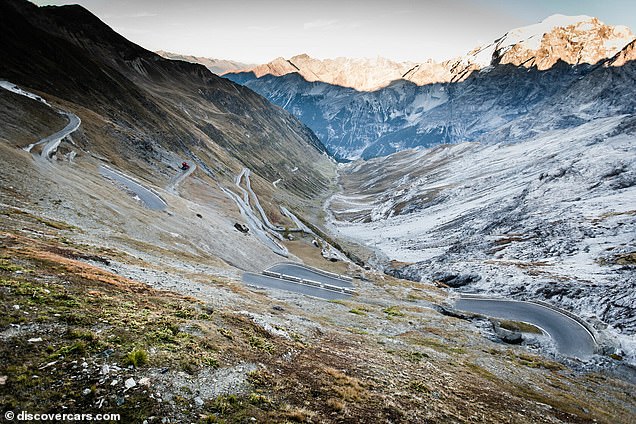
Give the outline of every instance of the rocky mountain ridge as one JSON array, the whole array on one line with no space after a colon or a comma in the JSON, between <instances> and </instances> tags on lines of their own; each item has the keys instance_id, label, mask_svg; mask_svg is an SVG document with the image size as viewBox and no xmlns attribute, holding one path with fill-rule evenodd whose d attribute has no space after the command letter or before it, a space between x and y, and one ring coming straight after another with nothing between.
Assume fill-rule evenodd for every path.
<instances>
[{"instance_id":1,"label":"rocky mountain ridge","mask_svg":"<svg viewBox=\"0 0 636 424\"><path fill-rule=\"evenodd\" d=\"M164 58L174 60L179 60L193 63L197 63L205 66L212 72L218 75L222 75L228 72L234 71L238 71L250 68L256 66L255 64L251 64L230 60L210 58L198 56L179 54L161 50L154 52Z\"/></svg>"},{"instance_id":2,"label":"rocky mountain ridge","mask_svg":"<svg viewBox=\"0 0 636 424\"><path fill-rule=\"evenodd\" d=\"M612 57L618 53L634 40L635 36L630 29L624 26L616 26L606 25L596 18L585 16L574 16L554 15L538 24L513 30L497 41L481 50L475 57L492 51L489 65L509 63L518 66L535 67L539 70L546 70L554 66L559 60L571 65L594 64Z\"/></svg>"},{"instance_id":3,"label":"rocky mountain ridge","mask_svg":"<svg viewBox=\"0 0 636 424\"><path fill-rule=\"evenodd\" d=\"M477 47L463 56L440 62L430 60L422 63L406 62L396 62L385 58L365 59L338 58L321 60L302 54L287 59L280 57L268 63L240 69L230 70L226 73L251 72L258 78L269 75L278 77L296 72L309 82L322 82L363 91L372 91L385 87L395 80L406 80L421 85L462 81L471 73L498 64L511 64L528 68L535 67L540 70L549 69L559 61L573 65L594 64L615 55L634 39L634 35L628 27L607 25L595 18L587 16L552 15L539 23L514 29L488 45Z\"/></svg>"},{"instance_id":4,"label":"rocky mountain ridge","mask_svg":"<svg viewBox=\"0 0 636 424\"><path fill-rule=\"evenodd\" d=\"M364 58L354 59L341 57L334 59L317 60L305 54L301 54L288 59L280 57L266 64L260 65L242 70L244 72L253 72L257 78L267 75L281 76L296 72L309 82L321 82L355 89L359 91L371 91L383 87L391 81L399 79L409 72L416 64L408 62L396 62L380 57L373 59Z\"/></svg>"},{"instance_id":5,"label":"rocky mountain ridge","mask_svg":"<svg viewBox=\"0 0 636 424\"><path fill-rule=\"evenodd\" d=\"M292 66L279 61L281 76L264 75L259 78L252 72L224 75L229 79L245 85L291 112L312 129L334 156L343 159L370 158L409 148L467 141L512 142L521 140L535 131L531 126L551 123L555 128L564 126L573 120L590 119L591 115L579 112L580 107L594 108L600 116L609 114L593 96L577 105L562 96L572 86L582 86L581 80L591 78L590 85L614 78L612 74L629 74L631 67L629 58L633 56L633 35L627 28L606 26L595 18L554 16L534 26L512 30L488 46L474 51L463 58L441 64L430 63L413 67L401 78L376 91L362 91L318 81L307 81L300 71L292 72ZM561 101L564 115L550 116L544 123L527 119ZM612 88L624 102L624 112L629 113L634 105L620 93L630 91L629 81L624 79L625 86Z\"/></svg>"}]
</instances>

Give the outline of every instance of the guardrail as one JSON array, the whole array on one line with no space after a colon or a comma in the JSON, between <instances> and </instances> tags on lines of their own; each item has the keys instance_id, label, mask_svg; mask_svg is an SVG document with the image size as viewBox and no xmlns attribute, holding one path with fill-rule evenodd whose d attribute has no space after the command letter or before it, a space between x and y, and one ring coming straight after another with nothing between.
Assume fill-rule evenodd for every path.
<instances>
[{"instance_id":1,"label":"guardrail","mask_svg":"<svg viewBox=\"0 0 636 424\"><path fill-rule=\"evenodd\" d=\"M338 279L351 283L354 279L351 277L338 274L327 271L315 269L310 267L312 270L318 273Z\"/></svg>"},{"instance_id":2,"label":"guardrail","mask_svg":"<svg viewBox=\"0 0 636 424\"><path fill-rule=\"evenodd\" d=\"M591 325L584 320L573 313L564 309L546 302L538 300L529 300L526 302L537 304L549 308L569 317L574 320L586 329L593 339L598 346L598 341L596 331Z\"/></svg>"},{"instance_id":3,"label":"guardrail","mask_svg":"<svg viewBox=\"0 0 636 424\"><path fill-rule=\"evenodd\" d=\"M342 293L350 295L355 295L358 293L354 290L349 288L340 287L312 280L306 279L270 271L265 270L261 273L266 276L288 281L299 284L307 285L323 289Z\"/></svg>"},{"instance_id":4,"label":"guardrail","mask_svg":"<svg viewBox=\"0 0 636 424\"><path fill-rule=\"evenodd\" d=\"M301 278L289 275L270 271L266 270L261 273L264 275L277 278L282 279L298 282L302 280Z\"/></svg>"},{"instance_id":5,"label":"guardrail","mask_svg":"<svg viewBox=\"0 0 636 424\"><path fill-rule=\"evenodd\" d=\"M352 283L354 278L347 276L338 274L323 270L302 264L291 262L283 262L272 266L271 268L278 265L291 265L305 268L317 273L324 275L328 277L335 278L347 282Z\"/></svg>"},{"instance_id":6,"label":"guardrail","mask_svg":"<svg viewBox=\"0 0 636 424\"><path fill-rule=\"evenodd\" d=\"M552 310L566 316L575 321L585 329L589 333L598 349L599 345L596 331L590 324L575 314L562 308L540 300L523 300L511 299L495 298L487 296L475 294L460 294L460 298L488 299L513 300L519 302L523 302L532 303Z\"/></svg>"}]
</instances>

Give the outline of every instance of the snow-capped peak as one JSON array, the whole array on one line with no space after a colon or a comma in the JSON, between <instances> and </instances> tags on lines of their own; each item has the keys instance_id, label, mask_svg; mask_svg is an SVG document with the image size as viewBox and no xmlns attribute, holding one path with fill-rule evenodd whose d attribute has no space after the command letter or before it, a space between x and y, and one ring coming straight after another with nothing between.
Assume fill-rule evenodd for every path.
<instances>
[{"instance_id":1,"label":"snow-capped peak","mask_svg":"<svg viewBox=\"0 0 636 424\"><path fill-rule=\"evenodd\" d=\"M309 82L319 82L351 88L361 91L373 91L386 86L397 80L406 80L418 85L464 81L473 71L488 72L495 66L509 64L514 66L533 67L542 70L550 68L560 61L573 65L592 64L612 58L633 41L635 37L628 27L606 25L596 18L585 15L570 16L555 14L538 23L513 29L491 43L474 49L466 55L439 63L429 61L421 63L396 62L383 58L353 58L317 59L305 54L300 54L287 59L280 57L271 62L248 69L258 77L265 75L281 76L292 73L297 73ZM623 55L622 64L628 55Z\"/></svg>"},{"instance_id":2,"label":"snow-capped peak","mask_svg":"<svg viewBox=\"0 0 636 424\"><path fill-rule=\"evenodd\" d=\"M587 15L569 16L558 14L550 16L539 23L523 27L512 29L498 42L499 48L503 48L510 47L515 44L524 43L528 49L536 50L540 45L543 35L550 32L557 27L566 27L583 23L588 23L592 25L593 18Z\"/></svg>"},{"instance_id":3,"label":"snow-capped peak","mask_svg":"<svg viewBox=\"0 0 636 424\"><path fill-rule=\"evenodd\" d=\"M560 60L571 64L594 63L613 56L634 39L634 35L627 27L605 25L596 18L585 15L571 16L556 14L549 17L538 23L510 30L505 35L486 46L477 48L468 54L467 61L483 68L493 64L500 64L510 63L514 65L535 66L541 69L547 69Z\"/></svg>"}]
</instances>

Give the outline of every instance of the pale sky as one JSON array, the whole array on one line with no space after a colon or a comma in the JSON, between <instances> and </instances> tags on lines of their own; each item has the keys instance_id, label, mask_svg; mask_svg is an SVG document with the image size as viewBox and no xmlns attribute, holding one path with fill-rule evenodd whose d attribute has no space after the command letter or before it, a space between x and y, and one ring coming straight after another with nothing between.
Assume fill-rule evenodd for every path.
<instances>
[{"instance_id":1,"label":"pale sky","mask_svg":"<svg viewBox=\"0 0 636 424\"><path fill-rule=\"evenodd\" d=\"M422 0L353 1L349 0L249 0L243 1L191 0L34 0L37 5L81 4L125 37L150 50L165 50L177 53L263 64L279 56L288 58L301 52L317 58L354 57L383 57L400 61L445 60L464 54L477 45L493 41L512 28L536 23L553 14L596 16L606 24L625 25L636 31L636 1L630 0Z\"/></svg>"}]
</instances>

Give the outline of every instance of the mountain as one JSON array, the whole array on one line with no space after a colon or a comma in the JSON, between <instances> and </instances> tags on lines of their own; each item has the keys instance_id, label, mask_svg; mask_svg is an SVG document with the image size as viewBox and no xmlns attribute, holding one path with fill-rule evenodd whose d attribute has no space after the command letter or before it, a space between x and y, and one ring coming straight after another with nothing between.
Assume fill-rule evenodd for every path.
<instances>
[{"instance_id":1,"label":"mountain","mask_svg":"<svg viewBox=\"0 0 636 424\"><path fill-rule=\"evenodd\" d=\"M238 71L254 67L255 65L229 60L217 59L188 55L184 55L161 50L154 52L157 54L166 59L177 60L200 64L208 68L213 74L222 75L229 72Z\"/></svg>"},{"instance_id":2,"label":"mountain","mask_svg":"<svg viewBox=\"0 0 636 424\"><path fill-rule=\"evenodd\" d=\"M462 81L472 72L497 64L509 64L542 70L550 69L558 60L572 65L595 64L616 54L636 37L626 26L607 26L596 18L583 15L579 16L552 15L539 23L511 30L490 44L477 47L464 56L447 60L440 63L430 60L422 63L406 62L395 62L385 58L365 59L340 58L319 60L304 54L297 55L287 59L280 57L266 64L237 67L226 73L252 72L257 79L269 75L278 77L297 72L308 82L322 82L363 91L374 91L384 87L397 80L411 81L417 85Z\"/></svg>"},{"instance_id":3,"label":"mountain","mask_svg":"<svg viewBox=\"0 0 636 424\"><path fill-rule=\"evenodd\" d=\"M437 280L453 286L457 291L543 301L572 311L612 333L631 363L636 362L634 276L634 254L636 247L633 205L636 198L636 158L633 147L636 136L636 103L633 90L636 74L633 40L612 57L600 59L595 65L570 65L561 60L547 70L498 63L460 82L443 87L452 99L428 111L415 127L412 147L422 147L422 135L437 131L439 139L449 143L415 150L392 149L382 142L374 144L378 158L355 162L340 169L342 193L334 195L329 203L334 234L376 248L374 261L392 275L419 281ZM407 134L400 134L393 139L403 143Z\"/></svg>"},{"instance_id":4,"label":"mountain","mask_svg":"<svg viewBox=\"0 0 636 424\"><path fill-rule=\"evenodd\" d=\"M634 40L627 45L618 53L614 56L610 62L609 62L611 66L624 66L627 62L631 61L636 60L636 40Z\"/></svg>"},{"instance_id":5,"label":"mountain","mask_svg":"<svg viewBox=\"0 0 636 424\"><path fill-rule=\"evenodd\" d=\"M515 29L507 33L501 38L473 54L476 60L481 55L486 61L485 65L496 64L510 64L527 67L535 67L539 70L551 69L559 60L572 65L589 64L595 64L600 61L614 56L635 38L634 34L626 26L609 26L604 24L597 19L587 16L575 16L553 15L538 24Z\"/></svg>"},{"instance_id":6,"label":"mountain","mask_svg":"<svg viewBox=\"0 0 636 424\"><path fill-rule=\"evenodd\" d=\"M594 35L599 27L587 25L596 19L553 29L533 51L526 49L534 39L522 31L512 31L492 45L493 58L488 67L473 73L465 80L439 87L448 99L422 114L403 130L382 136L361 154L377 157L340 167L342 192L333 196L328 204L334 235L376 248L371 260L391 275L418 281L435 280L460 292L545 302L584 317L618 341L630 364L636 362L634 277L636 173L636 158L633 146L636 135L636 119L634 41L610 49ZM548 41L557 52L564 36L585 40L576 58L569 47L561 51L557 59L546 53ZM520 43L510 45L512 36L524 38Z\"/></svg>"},{"instance_id":7,"label":"mountain","mask_svg":"<svg viewBox=\"0 0 636 424\"><path fill-rule=\"evenodd\" d=\"M385 86L392 81L400 78L406 73L413 68L414 64L407 62L396 62L380 57L373 59L354 59L341 57L334 59L321 60L312 58L304 53L288 59L280 57L266 64L244 69L245 72L253 72L257 78L268 75L281 76L293 73L299 73L306 81L313 82L317 81L339 86L352 88L361 91L371 91Z\"/></svg>"},{"instance_id":8,"label":"mountain","mask_svg":"<svg viewBox=\"0 0 636 424\"><path fill-rule=\"evenodd\" d=\"M227 74L227 78L247 86L295 115L312 129L334 156L345 159L366 158L389 154L406 148L431 146L436 144L483 140L498 141L502 131L518 119L532 116L533 110L540 111L553 96L562 92L599 66L605 70L607 62L616 55L624 55L635 36L626 28L607 26L596 19L583 16L567 17L556 15L539 24L513 30L487 46L475 49L465 56L438 64L432 62L414 65L403 76L374 91L361 91L307 76L308 70L295 64L300 70L294 72L294 66L279 59L276 70L268 65L257 68L258 73L250 72ZM507 141L522 140L525 132L508 133ZM553 126L567 125L563 119L552 117ZM489 134L498 128L502 129L494 137ZM389 74L393 79L395 74L391 66ZM627 112L631 104L625 104Z\"/></svg>"},{"instance_id":9,"label":"mountain","mask_svg":"<svg viewBox=\"0 0 636 424\"><path fill-rule=\"evenodd\" d=\"M468 219L479 231L448 225L448 232L433 230L441 241L466 235L466 256L433 265L452 277L420 282L390 277L362 259L373 246L354 246L325 229L323 205L337 189L336 171L351 210L370 201L392 208L389 195L402 202L392 214L425 219L428 199L461 209L460 196L485 197L484 217L499 231L517 224L526 228L536 244L527 254L536 259L545 251L564 256L578 247L580 239L592 246L581 259L599 257L622 283L627 244L600 253L591 236L608 243L628 243L633 224L627 222L633 176L629 145L633 122L623 114L585 124L573 134L566 130L553 134L552 141L502 146L470 144L475 154L462 155L464 144L440 149L433 155L409 151L390 157L338 167L312 132L291 115L248 89L212 74L205 66L160 57L128 41L80 6L37 7L23 0L0 1L0 385L0 399L6 419L30 420L37 414L52 421L102 419L125 422L239 422L404 423L408 422L625 423L633 422L634 373L611 329L589 332L566 314L540 306L577 331L569 344L583 343L583 354L560 350L559 339L524 321L493 319L453 310L454 295L441 282L462 274L459 262L489 243L483 223ZM628 65L589 71L599 75L596 86L581 86L567 95L579 102L588 90L619 111L631 93L619 91L630 77ZM412 264L392 262L386 271L413 279L427 271ZM580 287L585 306L596 287L618 286L590 273L591 284ZM528 209L496 191L498 187L514 195L529 181ZM406 250L428 242L426 234L398 233ZM629 292L606 309L622 315L630 310L619 303L632 300ZM362 219L398 230L379 213ZM331 209L345 227L347 214L332 200ZM492 273L490 285L506 284L507 273ZM587 206L588 224L578 222L577 206ZM633 48L612 59L615 66L631 56ZM395 242L395 234L385 234L376 247ZM498 222L497 205L513 210ZM272 282L277 289L252 285L258 279ZM554 274L553 291L565 276ZM522 264L536 272L543 270L539 264ZM584 191L607 195L590 200ZM571 181L570 192L554 193ZM562 299L576 299L568 287ZM505 255L520 256L512 245ZM500 246L522 241L501 239ZM564 169L552 169L560 157ZM405 192L383 192L389 186Z\"/></svg>"},{"instance_id":10,"label":"mountain","mask_svg":"<svg viewBox=\"0 0 636 424\"><path fill-rule=\"evenodd\" d=\"M105 193L106 207L95 198L95 214L66 217L80 227L99 227L107 231L112 220L123 219L127 227L113 232L111 242L127 244L144 234L161 246L173 246L168 233L181 234L184 252L211 255L240 268L260 268L259 261L278 261L279 256L255 239L234 231L233 223L243 221L236 207L221 189L234 185L235 176L244 168L251 169L254 186L262 187L263 201L274 216L285 222L276 205L281 201L290 206L301 207L325 196L332 184L334 165L312 132L291 115L248 89L216 76L202 65L165 59L128 41L80 6L38 7L25 1L11 0L0 4L0 29L2 33L0 75L9 82L47 99L54 109L74 114L81 120L80 128L57 148L57 158L72 157L74 165L42 178L57 181L61 186L58 196L67 205L78 205L87 200L78 193ZM100 176L100 166L106 165L172 193L183 160L197 166L193 180L199 182L194 191L184 192L189 201L176 201L184 208L196 208L195 204L207 204L209 224L200 230L201 219L191 213L174 215L149 233L145 221L125 217L138 215L128 209L140 206L125 197L112 197L113 184ZM31 131L44 128L20 108L10 107L17 96L2 88L4 110L0 136L10 145L24 147L39 140ZM3 168L8 171L21 168L20 175L35 175L27 153L17 149L2 154ZM254 261L236 252L263 251ZM24 179L24 192L37 190ZM87 178L77 180L82 171ZM16 179L10 173L5 181ZM69 210L55 212L66 216ZM111 217L112 208L120 212Z\"/></svg>"}]
</instances>

